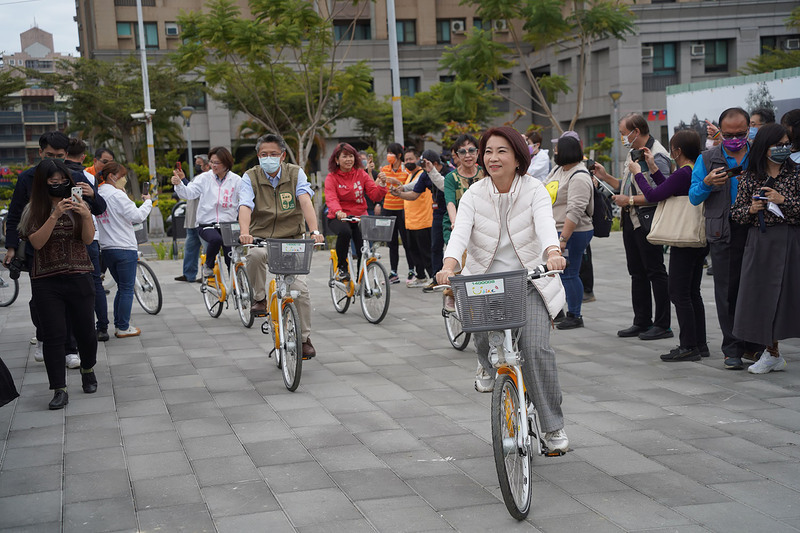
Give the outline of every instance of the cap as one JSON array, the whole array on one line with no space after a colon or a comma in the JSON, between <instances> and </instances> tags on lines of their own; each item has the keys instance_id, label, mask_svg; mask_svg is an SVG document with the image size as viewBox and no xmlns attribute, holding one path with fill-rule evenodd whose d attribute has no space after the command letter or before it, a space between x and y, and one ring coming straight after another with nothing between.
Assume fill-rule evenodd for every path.
<instances>
[{"instance_id":1,"label":"cap","mask_svg":"<svg viewBox=\"0 0 800 533\"><path fill-rule=\"evenodd\" d=\"M576 132L572 130L567 130L562 133L560 137L552 139L551 138L551 142L553 145L557 144L558 140L565 137L570 137L574 138L580 142L581 142L581 140L577 132Z\"/></svg>"}]
</instances>

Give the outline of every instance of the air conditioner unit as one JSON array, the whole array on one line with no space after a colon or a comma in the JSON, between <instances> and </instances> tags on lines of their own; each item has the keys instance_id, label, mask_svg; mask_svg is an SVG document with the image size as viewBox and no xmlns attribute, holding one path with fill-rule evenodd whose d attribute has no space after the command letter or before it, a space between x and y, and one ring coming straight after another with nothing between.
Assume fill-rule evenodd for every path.
<instances>
[{"instance_id":1,"label":"air conditioner unit","mask_svg":"<svg viewBox=\"0 0 800 533\"><path fill-rule=\"evenodd\" d=\"M641 49L641 57L643 61L648 61L653 59L654 55L654 48L651 46L643 46Z\"/></svg>"},{"instance_id":2,"label":"air conditioner unit","mask_svg":"<svg viewBox=\"0 0 800 533\"><path fill-rule=\"evenodd\" d=\"M503 19L496 19L498 20L493 20L492 24L492 28L494 32L508 32L508 25L507 20Z\"/></svg>"},{"instance_id":3,"label":"air conditioner unit","mask_svg":"<svg viewBox=\"0 0 800 533\"><path fill-rule=\"evenodd\" d=\"M465 33L466 27L466 21L463 19L457 19L455 20L451 20L450 24L451 28L451 33L456 34L461 34Z\"/></svg>"},{"instance_id":4,"label":"air conditioner unit","mask_svg":"<svg viewBox=\"0 0 800 533\"><path fill-rule=\"evenodd\" d=\"M704 57L705 55L705 45L703 44L692 44L691 47L691 56L694 57Z\"/></svg>"},{"instance_id":5,"label":"air conditioner unit","mask_svg":"<svg viewBox=\"0 0 800 533\"><path fill-rule=\"evenodd\" d=\"M178 36L179 34L179 28L177 24L173 23L166 23L165 26L165 32L167 36Z\"/></svg>"},{"instance_id":6,"label":"air conditioner unit","mask_svg":"<svg viewBox=\"0 0 800 533\"><path fill-rule=\"evenodd\" d=\"M800 39L796 38L791 38L793 39L787 39L784 44L784 48L787 50L796 50L800 49Z\"/></svg>"}]
</instances>

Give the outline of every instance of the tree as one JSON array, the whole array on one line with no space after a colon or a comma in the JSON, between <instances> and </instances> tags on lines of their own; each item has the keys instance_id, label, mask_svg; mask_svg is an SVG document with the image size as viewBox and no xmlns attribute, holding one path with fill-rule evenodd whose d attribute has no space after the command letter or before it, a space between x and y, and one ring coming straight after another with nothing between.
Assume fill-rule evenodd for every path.
<instances>
[{"instance_id":1,"label":"tree","mask_svg":"<svg viewBox=\"0 0 800 533\"><path fill-rule=\"evenodd\" d=\"M526 102L520 102L499 93L511 102L532 115L545 118L559 132L563 131L551 108L559 95L575 90L577 103L568 129L573 129L582 112L588 59L594 42L608 38L623 40L634 32L635 14L620 0L462 0L461 4L474 6L478 17L485 21L507 20L512 43L510 47L491 41L491 32L473 31L466 41L453 48L450 57L445 57L442 63L464 79L474 79L480 83L488 79L494 82L503 78L503 70L515 65L521 66L530 88L516 85L528 97ZM578 51L578 79L572 82L561 75L536 75L534 65L548 46L564 47L576 44ZM521 29L514 24L517 19L522 21ZM531 99L536 105L530 105Z\"/></svg>"},{"instance_id":2,"label":"tree","mask_svg":"<svg viewBox=\"0 0 800 533\"><path fill-rule=\"evenodd\" d=\"M8 97L9 95L18 91L25 87L26 83L24 77L15 76L13 71L2 71L0 74L0 108L7 106L11 101Z\"/></svg>"},{"instance_id":3,"label":"tree","mask_svg":"<svg viewBox=\"0 0 800 533\"><path fill-rule=\"evenodd\" d=\"M761 54L749 60L744 68L740 69L740 73L744 75L771 72L777 70L800 67L800 50L781 50L777 48L767 48L762 50ZM800 6L793 9L785 21L785 27L789 30L800 32Z\"/></svg>"},{"instance_id":4,"label":"tree","mask_svg":"<svg viewBox=\"0 0 800 533\"><path fill-rule=\"evenodd\" d=\"M243 112L264 130L281 134L287 139L289 158L301 166L305 165L318 133L330 131L337 120L349 117L361 106L374 98L371 88L371 71L364 61L345 66L345 61L353 32L344 32L349 38L335 39L332 20L340 15L335 6L345 3L335 3L333 12L326 0L250 0L251 17L243 17L233 0L210 0L206 5L206 12L183 13L178 18L184 41L175 56L179 71L205 77L210 94L233 110ZM368 8L369 2L350 0L362 13ZM358 15L347 17L352 20L350 29L354 28Z\"/></svg>"},{"instance_id":5,"label":"tree","mask_svg":"<svg viewBox=\"0 0 800 533\"><path fill-rule=\"evenodd\" d=\"M64 73L44 74L32 71L29 75L41 78L45 85L55 88L67 101L61 106L69 112L70 121L69 132L76 132L95 146L108 145L122 153L121 162L131 164L144 158L144 124L130 117L132 113L141 113L144 107L142 88L141 66L137 57L132 56L118 62L109 62L85 58L59 64ZM156 146L161 149L182 144L182 133L180 124L172 120L180 115L180 108L196 88L194 84L175 76L174 68L166 62L148 65L148 73L152 107L157 110L152 119ZM130 179L132 191L136 198L140 193L139 179ZM146 180L148 176L146 172L142 177Z\"/></svg>"},{"instance_id":6,"label":"tree","mask_svg":"<svg viewBox=\"0 0 800 533\"><path fill-rule=\"evenodd\" d=\"M767 82L761 82L756 85L756 87L750 90L746 98L746 105L748 112L752 113L755 109L761 109L765 108L770 110L775 111L775 107L773 103L773 98L766 83Z\"/></svg>"}]
</instances>

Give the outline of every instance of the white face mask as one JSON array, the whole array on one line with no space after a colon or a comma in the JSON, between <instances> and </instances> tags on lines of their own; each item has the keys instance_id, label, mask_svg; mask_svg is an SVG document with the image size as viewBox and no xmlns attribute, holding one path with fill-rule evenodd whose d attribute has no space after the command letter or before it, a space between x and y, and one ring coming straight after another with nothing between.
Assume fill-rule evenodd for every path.
<instances>
[{"instance_id":1,"label":"white face mask","mask_svg":"<svg viewBox=\"0 0 800 533\"><path fill-rule=\"evenodd\" d=\"M259 158L259 163L262 169L268 174L273 174L277 172L280 167L281 159L280 157L267 157L263 158Z\"/></svg>"},{"instance_id":2,"label":"white face mask","mask_svg":"<svg viewBox=\"0 0 800 533\"><path fill-rule=\"evenodd\" d=\"M630 131L628 135L622 135L621 137L622 143L625 148L630 148L632 145L633 141L629 140L631 132ZM638 137L638 133L637 135L634 139L634 142Z\"/></svg>"},{"instance_id":3,"label":"white face mask","mask_svg":"<svg viewBox=\"0 0 800 533\"><path fill-rule=\"evenodd\" d=\"M712 148L715 146L714 141L713 139L707 139L705 143L705 146L707 150Z\"/></svg>"}]
</instances>

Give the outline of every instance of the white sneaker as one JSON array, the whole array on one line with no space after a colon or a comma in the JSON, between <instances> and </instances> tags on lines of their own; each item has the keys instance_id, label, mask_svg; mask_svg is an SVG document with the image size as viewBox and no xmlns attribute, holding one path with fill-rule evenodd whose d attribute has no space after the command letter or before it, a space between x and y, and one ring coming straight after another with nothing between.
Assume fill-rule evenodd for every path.
<instances>
[{"instance_id":1,"label":"white sneaker","mask_svg":"<svg viewBox=\"0 0 800 533\"><path fill-rule=\"evenodd\" d=\"M415 282L416 284L417 279L416 276L411 276L413 277L408 278L406 282L407 287L412 287Z\"/></svg>"},{"instance_id":2,"label":"white sneaker","mask_svg":"<svg viewBox=\"0 0 800 533\"><path fill-rule=\"evenodd\" d=\"M213 268L211 268L204 264L202 270L202 276L205 277L213 277L214 275Z\"/></svg>"},{"instance_id":3,"label":"white sneaker","mask_svg":"<svg viewBox=\"0 0 800 533\"><path fill-rule=\"evenodd\" d=\"M37 344L38 340L35 336L30 339L30 344L33 345Z\"/></svg>"},{"instance_id":4,"label":"white sneaker","mask_svg":"<svg viewBox=\"0 0 800 533\"><path fill-rule=\"evenodd\" d=\"M493 390L495 379L494 375L489 374L483 366L479 363L477 368L475 381L474 383L475 389L479 392L492 392Z\"/></svg>"},{"instance_id":5,"label":"white sneaker","mask_svg":"<svg viewBox=\"0 0 800 533\"><path fill-rule=\"evenodd\" d=\"M34 358L36 362L42 362L44 361L43 350L43 345L42 341L36 341L36 347L34 353Z\"/></svg>"},{"instance_id":6,"label":"white sneaker","mask_svg":"<svg viewBox=\"0 0 800 533\"><path fill-rule=\"evenodd\" d=\"M563 428L555 431L545 433L544 440L548 450L552 452L557 451L566 452L569 448L569 440Z\"/></svg>"},{"instance_id":7,"label":"white sneaker","mask_svg":"<svg viewBox=\"0 0 800 533\"><path fill-rule=\"evenodd\" d=\"M141 334L141 330L139 328L129 325L128 329L124 330L117 329L115 333L115 337L122 338L138 336Z\"/></svg>"},{"instance_id":8,"label":"white sneaker","mask_svg":"<svg viewBox=\"0 0 800 533\"><path fill-rule=\"evenodd\" d=\"M66 366L71 369L75 369L80 367L80 359L78 353L67 353L66 356Z\"/></svg>"},{"instance_id":9,"label":"white sneaker","mask_svg":"<svg viewBox=\"0 0 800 533\"><path fill-rule=\"evenodd\" d=\"M765 351L757 362L748 367L748 372L755 374L765 374L774 371L783 371L787 366L787 362L782 356L774 357L769 352Z\"/></svg>"},{"instance_id":10,"label":"white sneaker","mask_svg":"<svg viewBox=\"0 0 800 533\"><path fill-rule=\"evenodd\" d=\"M426 286L431 282L428 278L414 278L416 279L412 282L408 284L408 287L413 288L422 288Z\"/></svg>"}]
</instances>

